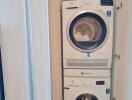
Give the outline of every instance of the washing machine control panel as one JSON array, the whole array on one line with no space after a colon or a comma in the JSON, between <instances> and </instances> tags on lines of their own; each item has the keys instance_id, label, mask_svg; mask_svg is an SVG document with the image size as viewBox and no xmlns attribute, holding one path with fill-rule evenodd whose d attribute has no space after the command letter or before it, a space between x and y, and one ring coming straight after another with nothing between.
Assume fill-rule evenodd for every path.
<instances>
[{"instance_id":1,"label":"washing machine control panel","mask_svg":"<svg viewBox=\"0 0 132 100\"><path fill-rule=\"evenodd\" d=\"M64 80L65 80L65 84L63 84L67 87L88 87L101 86L105 86L109 84L108 81L107 82L105 78L100 79L102 78L98 79L93 79L92 81L89 79L85 78L79 79L81 78L71 78L65 77Z\"/></svg>"},{"instance_id":2,"label":"washing machine control panel","mask_svg":"<svg viewBox=\"0 0 132 100\"><path fill-rule=\"evenodd\" d=\"M81 0L81 3L80 0L64 0L63 2L63 6L64 8L71 7L75 7L79 8L84 6L95 5L93 6L100 5L100 0Z\"/></svg>"},{"instance_id":3,"label":"washing machine control panel","mask_svg":"<svg viewBox=\"0 0 132 100\"><path fill-rule=\"evenodd\" d=\"M74 98L77 98L77 96L82 94L86 93L90 94L88 93L95 95L98 99L99 100L110 100L111 91L110 78L89 78L73 77L64 77L64 100L77 100ZM95 98L94 100L96 100Z\"/></svg>"}]
</instances>

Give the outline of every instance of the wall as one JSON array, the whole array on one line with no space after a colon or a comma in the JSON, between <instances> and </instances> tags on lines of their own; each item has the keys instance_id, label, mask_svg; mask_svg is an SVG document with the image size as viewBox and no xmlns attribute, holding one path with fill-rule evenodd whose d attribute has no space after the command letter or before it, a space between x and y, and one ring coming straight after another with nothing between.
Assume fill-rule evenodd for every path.
<instances>
[{"instance_id":1,"label":"wall","mask_svg":"<svg viewBox=\"0 0 132 100\"><path fill-rule=\"evenodd\" d=\"M50 14L49 12L50 22L50 28L51 38L50 36L51 40L51 48L52 58L51 56L52 60L52 88L53 92L52 90L53 97L52 95L52 100L62 100L61 93L62 95L61 86L62 88L61 81L61 75L62 77L61 72L62 72L61 69L62 69L61 66L61 41L60 43L61 39L60 41L61 36L60 27L61 27L60 24L60 7L61 1L59 0L49 0L49 6Z\"/></svg>"},{"instance_id":2,"label":"wall","mask_svg":"<svg viewBox=\"0 0 132 100\"><path fill-rule=\"evenodd\" d=\"M125 100L125 90L124 92L125 88L125 82L126 66L126 48L125 50L126 46L127 35L126 32L127 34L126 28L127 30L127 19L126 21L127 15L126 17L127 13L127 9L126 0L115 0L116 3L115 8L115 25L116 23L115 30L115 34L117 35L114 35L115 43L114 42L115 46L115 54L120 55L120 59L115 58L114 64L113 68L114 66L114 85L113 83L114 87L114 97L116 97L116 100ZM120 3L122 2L122 8L120 9L116 9L119 5L120 7Z\"/></svg>"},{"instance_id":3,"label":"wall","mask_svg":"<svg viewBox=\"0 0 132 100\"><path fill-rule=\"evenodd\" d=\"M126 69L125 80L126 78L125 83L125 90L123 91L125 91L124 95L125 93L125 99L127 100L131 100L132 98L132 52L131 54L132 50L132 9L131 11L132 7L132 0L126 0L127 10L128 10L127 13L126 18L127 16L127 26L128 26L126 30L128 31L126 33L127 37L127 41L126 56L126 60L127 66L126 64Z\"/></svg>"}]
</instances>

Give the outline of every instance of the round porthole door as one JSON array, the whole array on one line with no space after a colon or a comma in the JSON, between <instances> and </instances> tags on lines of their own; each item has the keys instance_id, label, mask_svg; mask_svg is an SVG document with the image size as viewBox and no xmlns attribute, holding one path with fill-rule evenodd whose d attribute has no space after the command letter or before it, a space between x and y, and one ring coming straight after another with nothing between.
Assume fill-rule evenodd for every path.
<instances>
[{"instance_id":1,"label":"round porthole door","mask_svg":"<svg viewBox=\"0 0 132 100\"><path fill-rule=\"evenodd\" d=\"M106 21L99 14L91 12L84 12L86 13L82 13L73 18L68 27L68 31L67 33L68 39L71 45L77 50L83 52L92 52L97 50L104 44L108 34L108 29Z\"/></svg>"},{"instance_id":2,"label":"round porthole door","mask_svg":"<svg viewBox=\"0 0 132 100\"><path fill-rule=\"evenodd\" d=\"M77 100L97 100L99 99L95 96L91 94L81 94L83 95L79 95L76 99Z\"/></svg>"}]
</instances>

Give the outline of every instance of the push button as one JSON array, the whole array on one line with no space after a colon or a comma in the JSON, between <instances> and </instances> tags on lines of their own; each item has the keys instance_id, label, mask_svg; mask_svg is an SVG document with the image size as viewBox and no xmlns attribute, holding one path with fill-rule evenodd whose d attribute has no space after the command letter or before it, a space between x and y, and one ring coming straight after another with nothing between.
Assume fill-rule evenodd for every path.
<instances>
[{"instance_id":1,"label":"push button","mask_svg":"<svg viewBox=\"0 0 132 100\"><path fill-rule=\"evenodd\" d=\"M87 5L91 4L90 3L89 0L88 1L86 0L85 3Z\"/></svg>"},{"instance_id":2,"label":"push button","mask_svg":"<svg viewBox=\"0 0 132 100\"><path fill-rule=\"evenodd\" d=\"M111 93L111 89L106 89L106 94L110 94Z\"/></svg>"},{"instance_id":3,"label":"push button","mask_svg":"<svg viewBox=\"0 0 132 100\"><path fill-rule=\"evenodd\" d=\"M111 11L107 11L107 16L110 17L111 17L112 13Z\"/></svg>"}]
</instances>

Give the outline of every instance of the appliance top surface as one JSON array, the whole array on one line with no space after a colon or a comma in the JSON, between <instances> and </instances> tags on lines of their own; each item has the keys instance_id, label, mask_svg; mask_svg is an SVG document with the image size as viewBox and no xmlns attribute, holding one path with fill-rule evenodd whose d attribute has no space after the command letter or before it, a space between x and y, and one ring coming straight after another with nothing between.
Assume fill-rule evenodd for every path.
<instances>
[{"instance_id":1,"label":"appliance top surface","mask_svg":"<svg viewBox=\"0 0 132 100\"><path fill-rule=\"evenodd\" d=\"M94 5L107 6L113 6L113 0L62 0L62 2L70 2L75 3L76 2L85 3L87 5Z\"/></svg>"}]
</instances>

